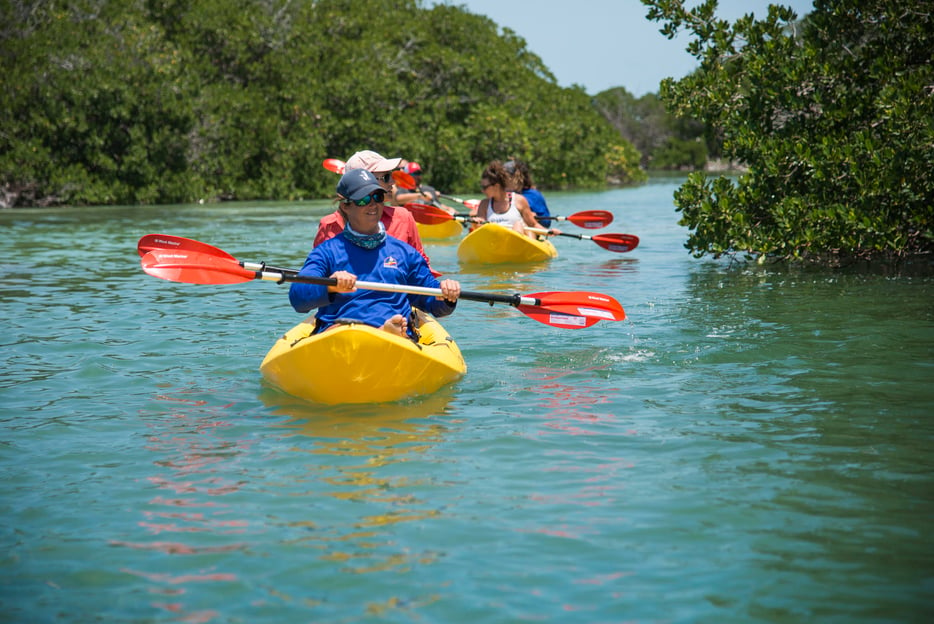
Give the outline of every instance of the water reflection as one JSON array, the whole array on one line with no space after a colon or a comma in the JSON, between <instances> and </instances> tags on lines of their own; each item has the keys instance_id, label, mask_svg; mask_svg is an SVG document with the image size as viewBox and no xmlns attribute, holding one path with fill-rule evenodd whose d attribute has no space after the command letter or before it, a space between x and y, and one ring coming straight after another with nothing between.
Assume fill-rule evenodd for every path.
<instances>
[{"instance_id":1,"label":"water reflection","mask_svg":"<svg viewBox=\"0 0 934 624\"><path fill-rule=\"evenodd\" d=\"M512 265L464 265L460 267L460 273L466 277L459 278L474 283L485 284L490 288L502 288L514 283L526 284L532 281L531 276L550 270L549 263L536 263L534 264Z\"/></svg>"},{"instance_id":2,"label":"water reflection","mask_svg":"<svg viewBox=\"0 0 934 624\"><path fill-rule=\"evenodd\" d=\"M163 410L143 420L149 429L146 450L157 457L152 461L157 470L148 479L151 485L167 493L154 496L141 511L142 519L137 523L151 539L111 540L112 546L192 558L189 565L178 559L171 564L171 571L151 571L125 567L121 571L147 581L150 594L173 598L172 602L153 602L152 606L169 612L186 622L210 622L221 615L218 611L190 608L181 600L190 585L205 583L240 583L239 574L224 568L234 563L225 554L246 551L247 542L229 536L240 536L248 530L248 523L237 516L236 505L222 499L239 491L244 481L230 479L231 465L250 448L246 441L225 439L223 431L231 425L225 420L228 405L212 405L197 392L183 390L165 393L154 398L156 402L165 406Z\"/></svg>"},{"instance_id":3,"label":"water reflection","mask_svg":"<svg viewBox=\"0 0 934 624\"><path fill-rule=\"evenodd\" d=\"M525 528L527 532L588 542L606 529L607 519L620 502L628 479L625 473L634 467L634 461L612 440L636 435L624 394L604 381L613 365L609 352L579 351L562 352L563 363L553 362L550 356L538 358L535 366L523 374L533 399L528 428L523 435L547 443L544 453L535 459L538 478L528 488L527 501L542 521ZM561 508L561 522L555 522L553 511ZM563 440L568 436L581 438L579 442ZM611 447L619 450L607 452Z\"/></svg>"},{"instance_id":4,"label":"water reflection","mask_svg":"<svg viewBox=\"0 0 934 624\"><path fill-rule=\"evenodd\" d=\"M689 278L689 299L682 312L704 336L705 355L699 362L721 368L748 365L747 373L762 373L787 389L794 389L811 403L820 405L820 411L861 414L918 412L920 405L934 405L930 366L934 352L934 309L929 305L934 296L934 280L894 281L883 277L812 271L751 270L739 272L698 272ZM917 385L910 393L904 391L913 382ZM820 307L813 306L815 299L824 301Z\"/></svg>"},{"instance_id":5,"label":"water reflection","mask_svg":"<svg viewBox=\"0 0 934 624\"><path fill-rule=\"evenodd\" d=\"M637 258L614 258L597 264L587 263L582 263L581 267L583 274L594 277L605 278L610 278L634 274L638 273L640 268L640 260Z\"/></svg>"},{"instance_id":6,"label":"water reflection","mask_svg":"<svg viewBox=\"0 0 934 624\"><path fill-rule=\"evenodd\" d=\"M531 288L540 288L536 275L537 271L495 269L489 267L466 278L460 278L466 289L499 294L508 294L517 293L525 295L530 293Z\"/></svg>"},{"instance_id":7,"label":"water reflection","mask_svg":"<svg viewBox=\"0 0 934 624\"><path fill-rule=\"evenodd\" d=\"M306 534L289 541L289 546L307 546L318 549L322 560L339 564L342 571L355 574L408 568L415 564L433 563L438 553L397 546L395 536L398 525L440 517L440 506L416 492L432 487L431 476L419 467L427 450L444 439L447 428L429 417L445 415L454 392L447 389L427 397L403 402L374 405L323 406L302 401L267 387L260 396L271 413L289 418L277 425L294 437L292 451L314 457L307 480L313 494L327 496L337 501L319 513L299 522Z\"/></svg>"}]
</instances>

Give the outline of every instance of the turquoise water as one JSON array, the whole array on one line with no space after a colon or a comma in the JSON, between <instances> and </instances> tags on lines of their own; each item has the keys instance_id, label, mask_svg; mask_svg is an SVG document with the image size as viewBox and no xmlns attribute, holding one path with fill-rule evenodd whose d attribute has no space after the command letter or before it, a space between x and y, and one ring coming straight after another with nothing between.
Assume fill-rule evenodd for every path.
<instances>
[{"instance_id":1,"label":"turquoise water","mask_svg":"<svg viewBox=\"0 0 934 624\"><path fill-rule=\"evenodd\" d=\"M143 234L161 232L203 240L244 259L300 267L327 203L252 204L0 212L3 377L0 381L0 619L5 622L897 622L929 622L934 616L934 449L934 278L833 271L737 266L690 257L670 199L678 180L657 180L636 189L547 195L555 214L607 208L617 219L606 231L638 234L643 242L630 254L613 254L591 242L558 237L559 258L541 268L460 270L453 241L427 244L435 266L470 289L496 293L586 290L608 293L623 303L629 319L577 331L547 327L508 307L464 301L444 325L456 337L470 368L463 381L427 399L389 406L322 407L292 399L262 384L257 367L276 337L303 318L288 307L285 287L266 282L203 287L157 280L141 273L135 243Z\"/></svg>"}]
</instances>

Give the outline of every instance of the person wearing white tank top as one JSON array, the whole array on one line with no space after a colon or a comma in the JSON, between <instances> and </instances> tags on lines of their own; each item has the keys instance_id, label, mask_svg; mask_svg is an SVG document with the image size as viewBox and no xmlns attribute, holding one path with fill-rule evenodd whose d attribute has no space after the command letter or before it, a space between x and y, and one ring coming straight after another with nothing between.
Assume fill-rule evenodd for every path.
<instances>
[{"instance_id":1,"label":"person wearing white tank top","mask_svg":"<svg viewBox=\"0 0 934 624\"><path fill-rule=\"evenodd\" d=\"M528 203L521 194L507 191L509 184L508 175L501 161L495 160L490 163L484 171L481 177L481 187L486 197L479 205L476 216L488 223L496 223L513 229L532 238L536 238L537 234L526 229L542 227L536 219Z\"/></svg>"}]
</instances>

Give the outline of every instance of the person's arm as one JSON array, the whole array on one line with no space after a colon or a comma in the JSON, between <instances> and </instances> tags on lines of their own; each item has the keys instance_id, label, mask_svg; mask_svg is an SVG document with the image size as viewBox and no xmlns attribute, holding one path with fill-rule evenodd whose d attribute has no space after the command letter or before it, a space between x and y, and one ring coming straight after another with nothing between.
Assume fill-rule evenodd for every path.
<instances>
[{"instance_id":1,"label":"person's arm","mask_svg":"<svg viewBox=\"0 0 934 624\"><path fill-rule=\"evenodd\" d=\"M396 193L394 200L396 204L400 205L411 202L418 203L427 203L433 205L437 204L437 198L430 193L423 191L420 193L417 191L402 191Z\"/></svg>"},{"instance_id":2,"label":"person's arm","mask_svg":"<svg viewBox=\"0 0 934 624\"><path fill-rule=\"evenodd\" d=\"M542 226L538 221L535 214L531 209L527 200L520 194L514 194L514 200L519 211L523 219L524 223L527 227L541 228Z\"/></svg>"},{"instance_id":3,"label":"person's arm","mask_svg":"<svg viewBox=\"0 0 934 624\"><path fill-rule=\"evenodd\" d=\"M289 296L290 304L298 313L306 313L313 309L328 305L332 300L329 287L324 285L297 283L290 283ZM307 257L305 263L298 275L319 277L330 276L333 272L330 265L330 256L326 252L326 247L315 247Z\"/></svg>"},{"instance_id":4,"label":"person's arm","mask_svg":"<svg viewBox=\"0 0 934 624\"><path fill-rule=\"evenodd\" d=\"M490 199L482 199L474 212L473 210L472 215L477 221L473 222L472 229L487 221Z\"/></svg>"}]
</instances>

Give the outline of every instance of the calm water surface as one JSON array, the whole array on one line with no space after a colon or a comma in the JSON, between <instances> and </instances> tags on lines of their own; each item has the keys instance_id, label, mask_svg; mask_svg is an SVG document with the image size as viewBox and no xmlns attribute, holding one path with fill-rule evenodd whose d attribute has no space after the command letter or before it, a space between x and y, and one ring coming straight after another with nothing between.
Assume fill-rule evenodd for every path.
<instances>
[{"instance_id":1,"label":"calm water surface","mask_svg":"<svg viewBox=\"0 0 934 624\"><path fill-rule=\"evenodd\" d=\"M643 243L630 254L613 254L588 241L556 238L561 256L547 266L461 271L454 241L427 244L435 266L470 289L496 293L589 290L611 294L625 306L629 319L578 331L550 328L506 307L464 301L444 325L457 339L470 368L463 381L427 399L388 406L321 407L289 398L262 383L257 366L278 335L302 319L287 306L287 288L266 282L203 287L162 281L142 274L135 248L139 236L157 231L207 241L243 259L299 267L328 204L322 202L0 212L0 290L4 323L0 396L0 622L589 622L931 622L934 615L934 279L847 272L740 267L689 256L671 199L678 180L658 180L636 189L547 195L555 214L606 208L617 217L607 231L638 234Z\"/></svg>"}]
</instances>

